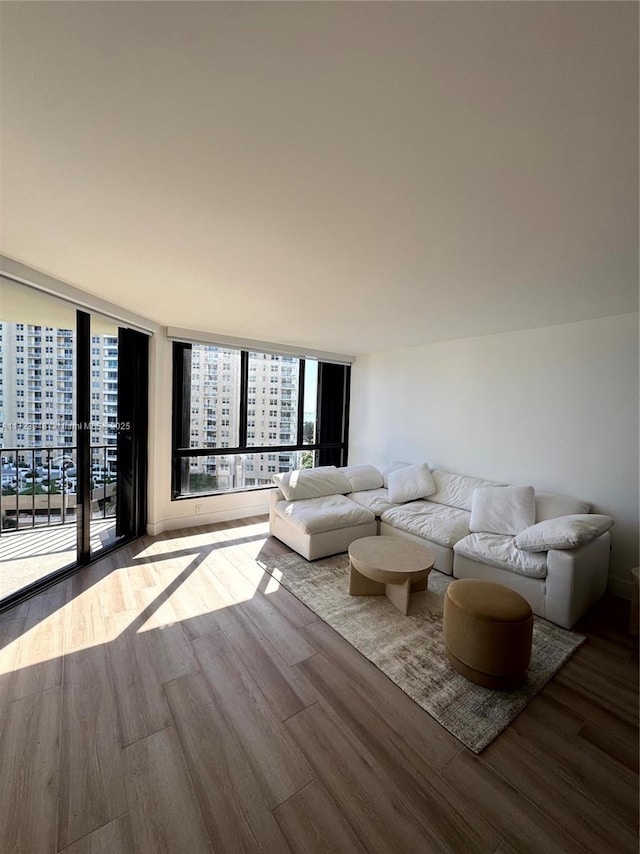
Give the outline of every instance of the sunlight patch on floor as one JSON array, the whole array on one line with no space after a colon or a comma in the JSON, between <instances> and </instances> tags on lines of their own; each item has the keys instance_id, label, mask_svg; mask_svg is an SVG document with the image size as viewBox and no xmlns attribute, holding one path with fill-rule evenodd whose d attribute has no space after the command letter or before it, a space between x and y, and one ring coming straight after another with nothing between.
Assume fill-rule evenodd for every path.
<instances>
[{"instance_id":1,"label":"sunlight patch on floor","mask_svg":"<svg viewBox=\"0 0 640 854\"><path fill-rule=\"evenodd\" d=\"M276 569L275 569L270 573L263 573L267 576L268 580L266 587L264 588L263 593L268 594L273 593L281 589L280 579L282 578L282 572Z\"/></svg>"}]
</instances>

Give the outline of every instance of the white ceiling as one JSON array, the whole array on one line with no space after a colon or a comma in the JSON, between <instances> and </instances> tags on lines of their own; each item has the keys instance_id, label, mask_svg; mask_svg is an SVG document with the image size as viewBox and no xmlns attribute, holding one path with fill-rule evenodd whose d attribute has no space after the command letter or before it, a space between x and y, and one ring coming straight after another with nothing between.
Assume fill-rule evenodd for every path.
<instances>
[{"instance_id":1,"label":"white ceiling","mask_svg":"<svg viewBox=\"0 0 640 854\"><path fill-rule=\"evenodd\" d=\"M638 296L638 154L637 121L638 5L633 3L234 3L56 3L3 2L1 252L163 324L352 354L637 311Z\"/></svg>"}]
</instances>

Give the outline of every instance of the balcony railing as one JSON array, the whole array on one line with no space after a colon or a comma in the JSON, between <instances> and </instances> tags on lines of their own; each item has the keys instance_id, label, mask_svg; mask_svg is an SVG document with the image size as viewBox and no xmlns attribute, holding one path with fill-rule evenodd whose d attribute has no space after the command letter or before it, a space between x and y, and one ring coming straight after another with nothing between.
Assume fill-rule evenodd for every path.
<instances>
[{"instance_id":1,"label":"balcony railing","mask_svg":"<svg viewBox=\"0 0 640 854\"><path fill-rule=\"evenodd\" d=\"M1 448L0 537L26 528L47 527L74 522L77 503L76 447L72 445L58 445L21 448ZM112 445L91 445L91 497L92 519L115 517L117 481L117 468L116 447Z\"/></svg>"}]
</instances>

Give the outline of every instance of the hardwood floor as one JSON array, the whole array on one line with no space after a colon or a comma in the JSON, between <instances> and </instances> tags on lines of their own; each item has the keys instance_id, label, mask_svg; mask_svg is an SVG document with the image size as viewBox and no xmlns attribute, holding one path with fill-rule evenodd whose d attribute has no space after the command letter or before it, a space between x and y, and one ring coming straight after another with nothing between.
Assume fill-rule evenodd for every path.
<instances>
[{"instance_id":1,"label":"hardwood floor","mask_svg":"<svg viewBox=\"0 0 640 854\"><path fill-rule=\"evenodd\" d=\"M590 852L618 854L638 851L638 642L627 634L629 604L610 596L578 627L589 640L518 717L479 757L468 751L352 647L259 568L254 558L288 551L269 535L263 517L142 539L0 617L0 851L15 854L135 854L218 852L405 854L480 852Z\"/></svg>"}]
</instances>

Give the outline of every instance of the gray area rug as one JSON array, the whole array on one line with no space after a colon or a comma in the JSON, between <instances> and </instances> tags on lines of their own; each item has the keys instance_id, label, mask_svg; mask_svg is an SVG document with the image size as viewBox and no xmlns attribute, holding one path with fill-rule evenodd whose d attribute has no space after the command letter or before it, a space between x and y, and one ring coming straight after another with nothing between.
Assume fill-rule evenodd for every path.
<instances>
[{"instance_id":1,"label":"gray area rug","mask_svg":"<svg viewBox=\"0 0 640 854\"><path fill-rule=\"evenodd\" d=\"M430 715L473 752L479 753L512 721L585 640L583 636L563 629L537 617L534 622L532 657L525 686L515 691L493 691L471 683L453 669L447 661L442 630L443 594L452 578L436 571L430 573L427 591L412 594L408 616L401 615L385 596L350 596L348 592L349 562L346 553L310 562L295 554L257 561L270 574L373 663Z\"/></svg>"}]
</instances>

